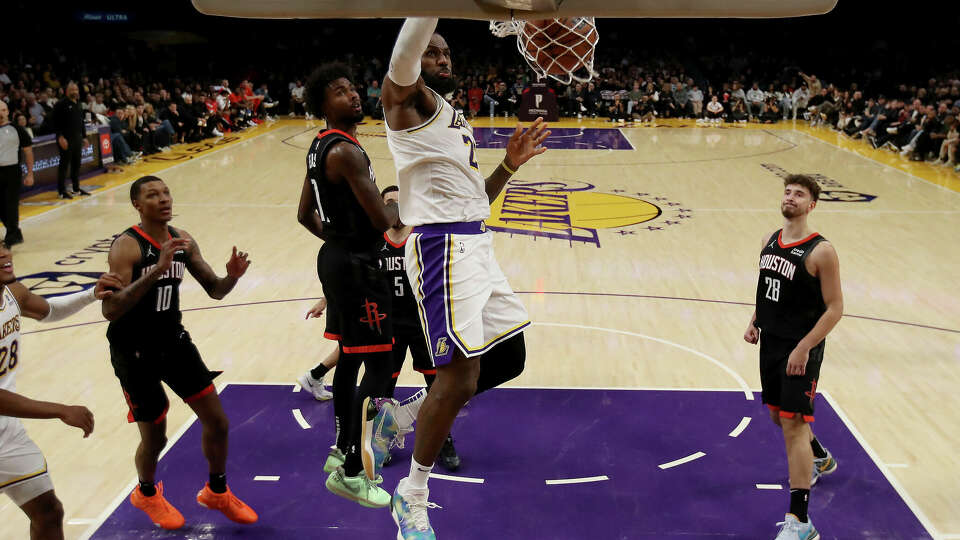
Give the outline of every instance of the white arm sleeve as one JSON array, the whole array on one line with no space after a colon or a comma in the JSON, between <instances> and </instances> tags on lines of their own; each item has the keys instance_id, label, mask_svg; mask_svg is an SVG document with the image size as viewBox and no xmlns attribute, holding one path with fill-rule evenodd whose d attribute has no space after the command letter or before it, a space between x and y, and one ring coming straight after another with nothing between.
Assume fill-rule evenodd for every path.
<instances>
[{"instance_id":1,"label":"white arm sleeve","mask_svg":"<svg viewBox=\"0 0 960 540\"><path fill-rule=\"evenodd\" d=\"M406 19L401 29L393 50L387 75L393 82L402 87L412 86L419 79L421 70L421 58L429 43L438 23L438 18L411 18Z\"/></svg>"},{"instance_id":2,"label":"white arm sleeve","mask_svg":"<svg viewBox=\"0 0 960 540\"><path fill-rule=\"evenodd\" d=\"M46 299L49 306L48 314L40 320L44 322L56 322L64 319L78 312L86 306L96 301L94 294L94 287L89 290L67 295Z\"/></svg>"}]
</instances>

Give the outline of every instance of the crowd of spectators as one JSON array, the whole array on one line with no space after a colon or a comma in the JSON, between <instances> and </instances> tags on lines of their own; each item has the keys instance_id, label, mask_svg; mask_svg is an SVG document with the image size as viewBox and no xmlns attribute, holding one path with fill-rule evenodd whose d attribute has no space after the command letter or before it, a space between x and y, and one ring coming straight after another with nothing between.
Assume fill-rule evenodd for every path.
<instances>
[{"instance_id":1,"label":"crowd of spectators","mask_svg":"<svg viewBox=\"0 0 960 540\"><path fill-rule=\"evenodd\" d=\"M617 123L655 122L665 118L688 118L707 125L722 123L773 123L789 118L825 126L853 138L861 138L876 147L894 150L909 159L935 161L957 167L958 120L960 116L960 76L952 72L918 83L893 83L875 75L866 80L825 81L795 68L776 67L776 61L746 57L727 58L720 54L691 61L676 58L636 57L627 52L621 59L607 50L591 82L562 85L549 81L558 99L561 116L580 118L604 118ZM256 88L250 77L233 86L227 80L163 79L140 75L131 79L118 72L102 77L78 76L80 99L88 122L110 126L116 154L121 161L168 149L171 144L217 136L262 122L277 112L310 117L303 99L306 68L277 77L264 75ZM531 82L532 73L515 52L505 56L492 51L486 56L467 50L454 64L460 83L449 102L469 116L514 116L523 93ZM0 65L0 98L8 103L12 121L31 130L33 135L49 134L54 128L53 110L57 100L63 99L68 78L49 65ZM380 57L355 56L349 59L355 70L357 89L367 115L382 119L379 85L386 67ZM747 65L756 60L757 70Z\"/></svg>"},{"instance_id":2,"label":"crowd of spectators","mask_svg":"<svg viewBox=\"0 0 960 540\"><path fill-rule=\"evenodd\" d=\"M119 74L95 78L83 74L75 80L57 72L51 65L41 66L0 64L0 99L8 103L13 123L25 128L32 138L57 133L62 120L57 118L56 104L68 98L68 87L76 85L79 91L79 100L85 124L109 126L116 160L121 163L131 163L141 156L170 150L172 144L193 142L254 126L270 117L278 102L272 98L265 84L255 89L250 81L244 80L232 87L227 79L212 81L131 81Z\"/></svg>"}]
</instances>

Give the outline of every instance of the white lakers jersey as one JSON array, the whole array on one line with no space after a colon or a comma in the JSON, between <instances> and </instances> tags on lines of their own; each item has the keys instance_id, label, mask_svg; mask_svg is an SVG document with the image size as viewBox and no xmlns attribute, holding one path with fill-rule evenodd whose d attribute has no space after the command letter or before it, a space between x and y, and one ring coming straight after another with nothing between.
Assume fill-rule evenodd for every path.
<instances>
[{"instance_id":1,"label":"white lakers jersey","mask_svg":"<svg viewBox=\"0 0 960 540\"><path fill-rule=\"evenodd\" d=\"M436 113L424 124L407 130L393 131L385 124L388 144L394 159L398 177L400 217L404 224L409 225L479 221L487 219L490 215L489 202L485 189L485 180L479 171L473 129L461 114L431 89L438 103Z\"/></svg>"},{"instance_id":2,"label":"white lakers jersey","mask_svg":"<svg viewBox=\"0 0 960 540\"><path fill-rule=\"evenodd\" d=\"M2 293L0 293L0 389L15 392L15 379L21 358L20 341L21 311L13 295L6 286L2 286ZM19 419L0 415L0 446L17 434L23 427Z\"/></svg>"}]
</instances>

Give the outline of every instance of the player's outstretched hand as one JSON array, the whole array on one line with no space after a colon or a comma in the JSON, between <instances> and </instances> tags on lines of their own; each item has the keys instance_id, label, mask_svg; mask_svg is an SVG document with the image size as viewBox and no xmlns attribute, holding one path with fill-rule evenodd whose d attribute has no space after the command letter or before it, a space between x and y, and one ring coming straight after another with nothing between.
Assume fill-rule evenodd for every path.
<instances>
[{"instance_id":1,"label":"player's outstretched hand","mask_svg":"<svg viewBox=\"0 0 960 540\"><path fill-rule=\"evenodd\" d=\"M759 339L759 329L751 323L748 327L746 331L743 336L745 341L751 344L757 344Z\"/></svg>"},{"instance_id":2,"label":"player's outstretched hand","mask_svg":"<svg viewBox=\"0 0 960 540\"><path fill-rule=\"evenodd\" d=\"M547 149L541 145L551 133L547 128L547 123L539 116L527 129L522 129L521 123L517 125L507 144L505 161L507 166L514 170L521 166L534 156L544 153Z\"/></svg>"},{"instance_id":3,"label":"player's outstretched hand","mask_svg":"<svg viewBox=\"0 0 960 540\"><path fill-rule=\"evenodd\" d=\"M103 300L111 296L116 292L121 290L124 286L119 275L115 273L104 273L99 278L94 289L94 296L99 300Z\"/></svg>"},{"instance_id":4,"label":"player's outstretched hand","mask_svg":"<svg viewBox=\"0 0 960 540\"><path fill-rule=\"evenodd\" d=\"M306 314L305 319L314 318L320 317L323 313L327 305L327 301L325 297L321 297L315 305L311 307Z\"/></svg>"},{"instance_id":5,"label":"player's outstretched hand","mask_svg":"<svg viewBox=\"0 0 960 540\"><path fill-rule=\"evenodd\" d=\"M238 252L236 246L233 246L232 250L232 254L226 265L226 269L228 276L237 279L244 275L251 262L248 258L248 253L244 252Z\"/></svg>"},{"instance_id":6,"label":"player's outstretched hand","mask_svg":"<svg viewBox=\"0 0 960 540\"><path fill-rule=\"evenodd\" d=\"M809 350L804 350L797 346L791 353L788 359L786 370L786 374L789 376L801 376L805 374L805 369L809 356Z\"/></svg>"},{"instance_id":7,"label":"player's outstretched hand","mask_svg":"<svg viewBox=\"0 0 960 540\"><path fill-rule=\"evenodd\" d=\"M159 259L157 265L159 271L164 272L171 266L173 257L179 251L185 250L189 248L190 243L188 239L179 237L171 237L161 245L161 251L159 255Z\"/></svg>"},{"instance_id":8,"label":"player's outstretched hand","mask_svg":"<svg viewBox=\"0 0 960 540\"><path fill-rule=\"evenodd\" d=\"M90 410L83 406L65 406L60 418L65 424L79 428L84 432L84 438L88 437L94 430L94 416Z\"/></svg>"}]
</instances>

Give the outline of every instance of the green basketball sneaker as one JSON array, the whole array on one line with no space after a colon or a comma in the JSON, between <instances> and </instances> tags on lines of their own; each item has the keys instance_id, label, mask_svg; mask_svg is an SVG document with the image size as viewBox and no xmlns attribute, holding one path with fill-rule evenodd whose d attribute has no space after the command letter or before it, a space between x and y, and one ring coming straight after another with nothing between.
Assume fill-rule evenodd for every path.
<instances>
[{"instance_id":1,"label":"green basketball sneaker","mask_svg":"<svg viewBox=\"0 0 960 540\"><path fill-rule=\"evenodd\" d=\"M340 449L335 446L332 446L324 466L323 471L329 474L335 471L338 467L342 467L345 461L345 455Z\"/></svg>"},{"instance_id":2,"label":"green basketball sneaker","mask_svg":"<svg viewBox=\"0 0 960 540\"><path fill-rule=\"evenodd\" d=\"M391 495L378 486L382 481L382 477L375 480L371 480L361 473L354 477L346 476L342 467L338 467L335 471L328 476L325 485L329 491L339 496L356 502L363 506L371 508L380 508L389 506L391 502Z\"/></svg>"}]
</instances>

